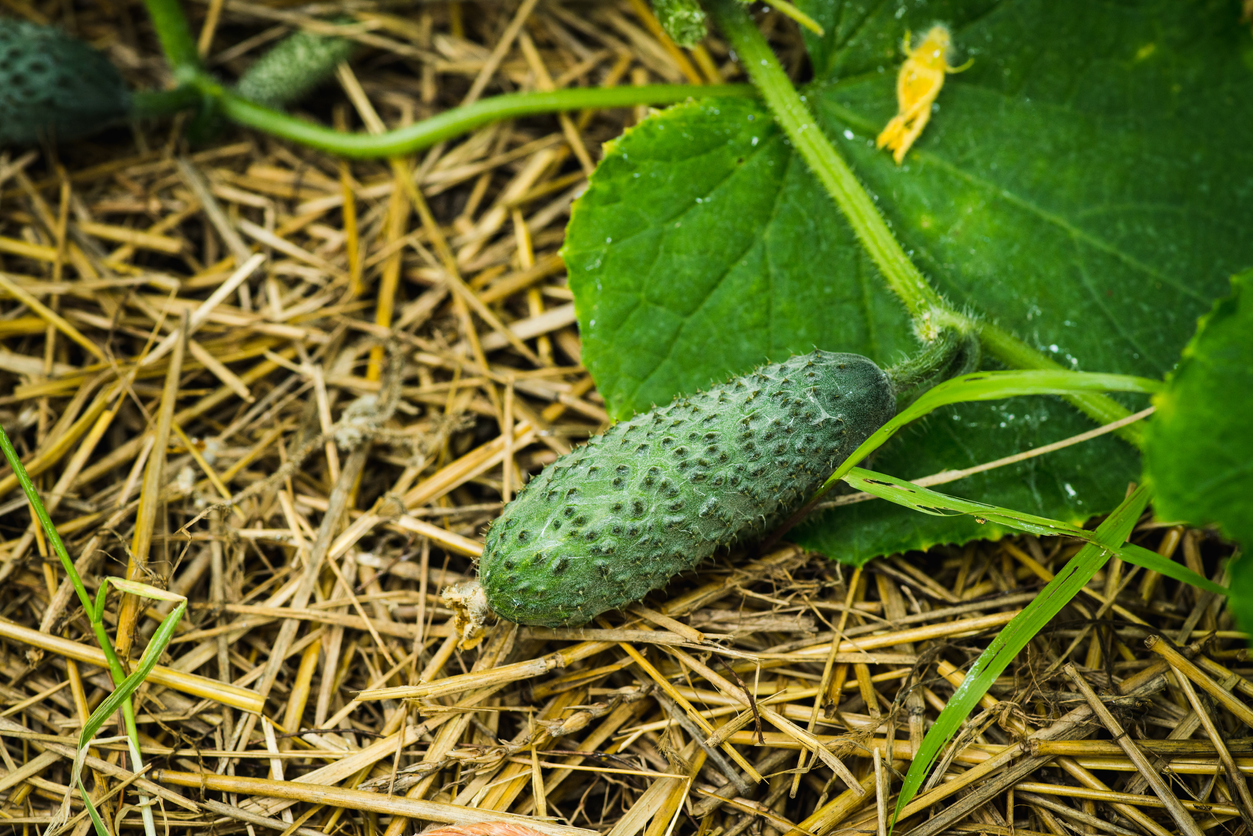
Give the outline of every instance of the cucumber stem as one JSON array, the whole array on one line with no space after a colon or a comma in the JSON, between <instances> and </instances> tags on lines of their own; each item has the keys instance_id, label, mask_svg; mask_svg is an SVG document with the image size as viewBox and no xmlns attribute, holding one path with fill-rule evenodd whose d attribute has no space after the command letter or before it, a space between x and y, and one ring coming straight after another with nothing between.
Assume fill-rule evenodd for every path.
<instances>
[{"instance_id":1,"label":"cucumber stem","mask_svg":"<svg viewBox=\"0 0 1253 836\"><path fill-rule=\"evenodd\" d=\"M875 263L891 291L898 296L922 333L935 322L946 322L977 333L986 352L1012 368L1066 370L1005 329L976 320L953 309L927 281L892 234L885 219L842 156L827 138L748 13L737 0L709 0L708 8L777 122L843 213L857 237ZM1067 401L1097 422L1103 424L1129 416L1130 412L1105 394L1082 393L1064 396ZM1117 434L1138 447L1143 434L1139 423L1121 428Z\"/></svg>"},{"instance_id":2,"label":"cucumber stem","mask_svg":"<svg viewBox=\"0 0 1253 836\"><path fill-rule=\"evenodd\" d=\"M189 24L178 0L145 0L145 4L161 46L175 78L180 84L190 82L205 72L196 43L191 33Z\"/></svg>"},{"instance_id":3,"label":"cucumber stem","mask_svg":"<svg viewBox=\"0 0 1253 836\"><path fill-rule=\"evenodd\" d=\"M467 106L455 108L406 127L376 135L338 131L257 103L230 91L207 75L201 75L173 89L162 91L140 91L133 94L132 116L136 118L156 118L195 108L208 99L217 102L221 113L239 124L327 152L355 159L375 159L407 155L474 130L483 125L511 118L575 110L670 104L706 96L755 97L758 92L750 85L652 85L603 88L570 88L561 90L515 93L484 99Z\"/></svg>"},{"instance_id":4,"label":"cucumber stem","mask_svg":"<svg viewBox=\"0 0 1253 836\"><path fill-rule=\"evenodd\" d=\"M169 116L199 106L202 101L202 94L194 85L184 84L170 90L152 91L136 91L132 95L131 117L137 119L149 119Z\"/></svg>"},{"instance_id":5,"label":"cucumber stem","mask_svg":"<svg viewBox=\"0 0 1253 836\"><path fill-rule=\"evenodd\" d=\"M849 166L827 139L756 25L737 0L711 0L712 15L730 43L771 112L794 146L848 219L859 239L894 292L902 301L913 318L917 320L930 310L948 307L905 253L890 231L884 218Z\"/></svg>"},{"instance_id":6,"label":"cucumber stem","mask_svg":"<svg viewBox=\"0 0 1253 836\"><path fill-rule=\"evenodd\" d=\"M925 344L917 354L886 370L896 395L898 412L930 388L948 379L977 370L981 359L980 343L976 334L972 330L953 327L943 327L935 338Z\"/></svg>"}]
</instances>

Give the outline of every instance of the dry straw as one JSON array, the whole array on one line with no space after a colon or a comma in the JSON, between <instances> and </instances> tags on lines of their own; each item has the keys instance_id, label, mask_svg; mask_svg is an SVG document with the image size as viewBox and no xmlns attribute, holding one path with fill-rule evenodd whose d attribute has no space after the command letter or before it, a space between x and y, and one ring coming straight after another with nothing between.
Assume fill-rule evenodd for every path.
<instances>
[{"instance_id":1,"label":"dry straw","mask_svg":"<svg viewBox=\"0 0 1253 836\"><path fill-rule=\"evenodd\" d=\"M606 412L584 368L559 249L568 212L602 146L643 114L622 110L503 122L394 163L348 163L239 131L190 149L161 127L107 135L99 144L0 156L0 413L89 587L123 572L191 599L177 635L134 701L146 775L134 776L109 744L85 758L86 783L110 828L137 829L141 793L168 832L409 833L439 822L438 836L811 834L880 831L919 741L974 657L1080 547L1064 538L1022 538L881 560L854 572L790 546L724 555L644 603L576 631L493 626L479 648L460 649L442 591L472 577L484 529L522 479L605 425ZM1245 776L1253 772L1253 689L1243 642L1213 596L1114 561L1026 650L993 689L895 832L1105 833L1230 832L1253 813ZM666 42L644 2L540 2L353 6L366 53L309 107L328 123L398 126L500 91L735 79L736 65L716 41L687 53ZM0 639L0 817L13 827L45 828L68 789L80 723L111 689L71 591L8 476L0 476ZM300 10L245 1L191 6L209 66L229 77L283 30L323 25ZM1205 534L1142 522L1132 540L1214 577L1221 550ZM156 48L96 6L79 7L71 23L127 66ZM105 619L134 664L168 607L131 599ZM794 27L772 13L761 22L787 64L797 67L803 47Z\"/></svg>"}]
</instances>

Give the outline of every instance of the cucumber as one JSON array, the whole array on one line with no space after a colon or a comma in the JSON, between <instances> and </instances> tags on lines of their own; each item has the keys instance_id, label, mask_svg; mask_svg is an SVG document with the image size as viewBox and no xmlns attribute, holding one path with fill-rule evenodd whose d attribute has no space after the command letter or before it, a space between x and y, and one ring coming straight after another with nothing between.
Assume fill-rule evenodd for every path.
<instances>
[{"instance_id":1,"label":"cucumber","mask_svg":"<svg viewBox=\"0 0 1253 836\"><path fill-rule=\"evenodd\" d=\"M281 108L298 102L333 75L339 63L350 58L357 46L356 42L343 37L320 34L299 30L282 40L254 63L238 81L236 92L255 103L272 108ZM349 18L337 22L353 22Z\"/></svg>"},{"instance_id":2,"label":"cucumber","mask_svg":"<svg viewBox=\"0 0 1253 836\"><path fill-rule=\"evenodd\" d=\"M680 46L690 49L707 36L706 16L697 0L653 0L654 13L669 36Z\"/></svg>"},{"instance_id":3,"label":"cucumber","mask_svg":"<svg viewBox=\"0 0 1253 836\"><path fill-rule=\"evenodd\" d=\"M131 92L118 72L100 52L56 28L12 19L0 19L0 145L34 143L41 140L62 141L80 138L125 118L131 111Z\"/></svg>"},{"instance_id":4,"label":"cucumber","mask_svg":"<svg viewBox=\"0 0 1253 836\"><path fill-rule=\"evenodd\" d=\"M794 513L856 447L896 413L897 390L888 374L861 355L818 351L766 366L702 393L682 398L618 424L548 466L524 488L489 529L479 567L480 582L494 611L520 624L553 626L581 624L604 612L633 602L711 556L717 549L767 534Z\"/></svg>"}]
</instances>

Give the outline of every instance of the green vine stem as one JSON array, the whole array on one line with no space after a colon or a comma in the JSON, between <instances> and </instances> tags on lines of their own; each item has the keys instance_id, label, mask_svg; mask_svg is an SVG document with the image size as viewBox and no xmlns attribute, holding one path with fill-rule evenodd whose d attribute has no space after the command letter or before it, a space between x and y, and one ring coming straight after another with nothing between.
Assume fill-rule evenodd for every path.
<instances>
[{"instance_id":1,"label":"green vine stem","mask_svg":"<svg viewBox=\"0 0 1253 836\"><path fill-rule=\"evenodd\" d=\"M977 332L988 354L1009 366L1022 369L1064 370L1007 330L960 314L930 285L893 236L885 220L844 159L826 137L749 14L737 0L709 0L710 11L780 126L836 203L892 290L902 301L922 334L933 333L935 328L948 324ZM1071 394L1066 399L1101 425L1126 417L1130 413L1109 396L1098 394ZM1139 445L1141 437L1140 425L1131 425L1118 432L1127 440Z\"/></svg>"},{"instance_id":2,"label":"green vine stem","mask_svg":"<svg viewBox=\"0 0 1253 836\"><path fill-rule=\"evenodd\" d=\"M323 151L354 159L371 159L406 155L462 134L480 126L505 119L574 110L674 104L692 98L712 96L755 97L758 92L749 85L656 85L567 89L503 95L451 110L404 128L376 135L345 133L254 103L228 90L205 71L185 15L178 0L144 0L166 58L179 85L175 90L135 94L135 112L138 117L160 116L191 108L203 100L211 100L223 115L237 123Z\"/></svg>"},{"instance_id":3,"label":"green vine stem","mask_svg":"<svg viewBox=\"0 0 1253 836\"><path fill-rule=\"evenodd\" d=\"M195 86L185 84L169 90L155 91L136 91L132 97L131 116L136 119L149 119L171 116L179 112L197 107L203 100L203 95Z\"/></svg>"},{"instance_id":4,"label":"green vine stem","mask_svg":"<svg viewBox=\"0 0 1253 836\"><path fill-rule=\"evenodd\" d=\"M896 394L898 411L930 389L946 380L977 370L981 359L980 341L973 332L960 330L954 327L945 327L913 356L886 370Z\"/></svg>"},{"instance_id":5,"label":"green vine stem","mask_svg":"<svg viewBox=\"0 0 1253 836\"><path fill-rule=\"evenodd\" d=\"M217 99L223 115L237 123L320 150L355 159L383 158L407 155L487 124L511 118L573 110L671 104L693 98L715 96L756 97L758 92L750 85L656 85L591 88L571 88L546 92L532 92L501 95L449 110L412 125L377 135L342 132L253 103L227 90L209 79L202 77L195 82L203 93Z\"/></svg>"},{"instance_id":6,"label":"green vine stem","mask_svg":"<svg viewBox=\"0 0 1253 836\"><path fill-rule=\"evenodd\" d=\"M187 19L178 0L145 0L145 4L164 53L176 80L181 83L190 82L205 72Z\"/></svg>"}]
</instances>

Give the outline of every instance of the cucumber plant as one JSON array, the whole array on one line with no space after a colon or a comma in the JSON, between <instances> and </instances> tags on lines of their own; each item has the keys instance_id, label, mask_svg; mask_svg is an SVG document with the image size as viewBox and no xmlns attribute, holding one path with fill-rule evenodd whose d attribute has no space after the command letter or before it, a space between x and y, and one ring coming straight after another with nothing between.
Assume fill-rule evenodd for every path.
<instances>
[{"instance_id":1,"label":"cucumber plant","mask_svg":"<svg viewBox=\"0 0 1253 836\"><path fill-rule=\"evenodd\" d=\"M705 99L662 111L611 144L571 217L564 253L578 310L585 360L613 416L620 418L776 356L819 348L860 352L884 366L913 351L915 324L938 311L960 314L978 332L991 367L1092 369L1160 378L1171 368L1210 300L1226 292L1228 277L1253 262L1253 239L1196 218L1248 216L1253 194L1236 186L1253 174L1253 151L1234 126L1253 117L1253 104L1237 93L1247 85L1251 34L1226 7L1195 14L1152 0L1124 8L1069 2L1006 7L988 16L980 3L920 4L897 18L895 5L810 0L799 5L824 27L822 37L803 31L814 79L798 92L779 70L761 79L765 101ZM885 472L912 479L949 469L966 469L1125 418L1132 401L1084 397L1071 404L1043 399L957 407L908 430L875 460ZM954 492L1074 524L1113 509L1141 473L1137 429L955 482ZM802 543L850 564L878 555L1003 534L1008 528L967 517L927 518L885 503L862 503L818 516L796 532ZM927 130L899 168L873 141L897 109L895 83L904 33L923 31L940 18L971 68L947 81ZM759 75L778 61L740 24L728 36L746 67ZM704 5L719 25L740 7L721 0ZM1023 39L1023 32L1054 32L1050 39Z\"/></svg>"},{"instance_id":2,"label":"cucumber plant","mask_svg":"<svg viewBox=\"0 0 1253 836\"><path fill-rule=\"evenodd\" d=\"M813 80L798 92L736 0L662 2L680 38L698 38L706 12L732 46L762 97L732 86L568 90L497 98L377 138L342 134L261 105L222 85L202 68L177 0L146 0L179 87L165 94L132 94L131 115L213 104L228 119L312 146L354 157L404 154L495 119L556 110L700 100L656 115L611 146L573 216L565 252L584 339L586 360L612 413L619 417L779 356L822 348L858 351L885 365L914 349L913 333L930 320L949 320L977 332L990 363L1063 377L1076 368L1100 368L1157 378L1173 367L1196 319L1226 287L1227 277L1253 264L1253 242L1234 220L1251 215L1253 151L1245 136L1253 105L1248 96L1250 42L1232 3L1182 7L1165 0L1100 5L1068 0L1048 4L920 1L907 7L861 0L809 0L779 7L812 24L803 33ZM911 508L870 503L823 517L800 532L801 542L853 564L883 553L1000 534L1018 525L1067 530L1093 515L1115 510L1108 527L1047 600L1056 607L1112 554L1137 555L1118 544L1148 493L1125 494L1126 483L1141 476L1141 432L1129 424L1114 436L964 481L956 490L1025 509L976 521L971 499L951 499L967 516L916 516L949 500L851 471L865 444L834 472ZM1248 436L1231 427L1253 407L1249 388L1222 385L1248 367L1249 329L1229 326L1247 316L1247 292L1216 308L1160 403L1173 417L1148 435L1162 452L1147 461L1154 490L1185 495L1173 508L1197 522L1219 521L1234 537L1251 536L1242 505L1189 494L1171 444L1201 439L1216 424L1225 444L1202 449L1222 486L1245 485ZM938 386L932 393L991 386L979 400L1031 391L1064 394L1070 402L986 407L930 400L945 408L886 447L876 465L906 478L973 464L1128 416L1127 404L1099 391L1145 391L1115 384L1011 387L1003 377ZM899 169L872 141L897 108L892 86L905 31L923 31L939 17L973 66L946 85L927 129ZM1033 604L957 694L926 745L933 754L969 706L1049 613ZM64 137L74 126L41 115L31 133ZM905 786L916 788L929 760L918 757Z\"/></svg>"},{"instance_id":3,"label":"cucumber plant","mask_svg":"<svg viewBox=\"0 0 1253 836\"><path fill-rule=\"evenodd\" d=\"M1236 127L1253 119L1248 96L1250 33L1233 4L1183 9L1159 0L1114 7L1067 0L1050 4L916 3L801 1L823 33L803 32L813 80L797 91L743 9L733 0L709 0L703 5L762 94L763 101L702 100L657 114L611 145L573 214L564 251L582 330L585 362L617 418L752 365L765 355L820 346L861 352L881 362L911 351L912 333L927 318L954 317L978 332L990 364L1029 369L1100 368L1160 378L1175 364L1197 318L1227 286L1227 277L1253 263L1253 238L1198 219L1247 217L1253 209L1253 151ZM1149 497L1144 488L1127 497L1127 483L1142 479L1142 430L1132 424L1100 439L960 481L947 499L890 479L836 472L900 504L869 503L838 509L799 529L794 540L858 566L876 555L993 536L1027 525L1028 514L1067 528L1111 510L1110 526L989 648L949 704L911 765L897 808L906 805L939 751L989 684L1054 612L1105 562ZM1247 496L1247 433L1236 428L1253 404L1249 387L1213 385L1253 364L1250 330L1227 326L1207 365L1188 360L1159 402L1189 417L1163 426L1164 469L1149 482L1188 493L1189 520L1226 522L1228 532L1250 529L1240 502L1206 500L1177 477L1188 469L1170 446L1183 436L1207 453L1194 467L1217 469L1204 483L1230 486L1224 497ZM1120 425L1130 418L1127 400L1074 392L1066 400L951 406L901 435L876 459L876 468L911 479L948 469L967 468L1081 433L1089 420ZM928 128L899 168L873 141L895 111L899 44L907 31L923 32L938 19L948 24L971 68L944 86ZM1019 514L979 514L974 497L993 497ZM1243 559L1234 564L1233 589L1253 573ZM1221 309L1227 323L1246 307L1232 302ZM1239 349L1249 362L1217 361ZM962 515L916 513L949 507Z\"/></svg>"}]
</instances>

